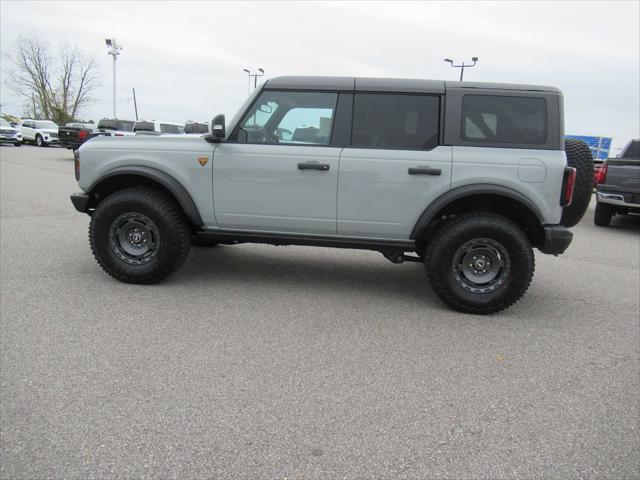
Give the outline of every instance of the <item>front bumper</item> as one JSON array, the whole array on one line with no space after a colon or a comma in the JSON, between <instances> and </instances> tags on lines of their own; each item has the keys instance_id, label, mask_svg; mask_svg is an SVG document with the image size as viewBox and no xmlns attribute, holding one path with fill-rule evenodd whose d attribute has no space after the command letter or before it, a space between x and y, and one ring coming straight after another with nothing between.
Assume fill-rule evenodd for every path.
<instances>
[{"instance_id":1,"label":"front bumper","mask_svg":"<svg viewBox=\"0 0 640 480\"><path fill-rule=\"evenodd\" d=\"M15 133L11 134L0 134L0 143L11 143L16 144L22 142L22 137L20 133Z\"/></svg>"},{"instance_id":2,"label":"front bumper","mask_svg":"<svg viewBox=\"0 0 640 480\"><path fill-rule=\"evenodd\" d=\"M563 253L571 243L573 238L573 233L565 227L561 225L543 225L544 235L544 243L538 247L541 252L547 254L558 255Z\"/></svg>"},{"instance_id":3,"label":"front bumper","mask_svg":"<svg viewBox=\"0 0 640 480\"><path fill-rule=\"evenodd\" d=\"M75 193L70 196L72 203L78 212L84 213L88 213L88 205L90 198L88 194L84 193Z\"/></svg>"}]
</instances>

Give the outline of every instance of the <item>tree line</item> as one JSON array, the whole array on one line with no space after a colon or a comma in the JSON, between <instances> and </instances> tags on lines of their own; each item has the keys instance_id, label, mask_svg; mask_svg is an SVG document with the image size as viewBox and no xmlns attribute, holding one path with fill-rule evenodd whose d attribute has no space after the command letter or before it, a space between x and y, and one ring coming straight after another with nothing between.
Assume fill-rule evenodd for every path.
<instances>
[{"instance_id":1,"label":"tree line","mask_svg":"<svg viewBox=\"0 0 640 480\"><path fill-rule=\"evenodd\" d=\"M7 78L7 86L23 101L23 117L27 118L51 120L60 125L76 120L79 114L92 100L92 94L101 83L101 75L94 58L83 55L77 47L65 44L54 52L48 43L35 34L20 36L16 42L14 52L10 55L11 65Z\"/></svg>"}]
</instances>

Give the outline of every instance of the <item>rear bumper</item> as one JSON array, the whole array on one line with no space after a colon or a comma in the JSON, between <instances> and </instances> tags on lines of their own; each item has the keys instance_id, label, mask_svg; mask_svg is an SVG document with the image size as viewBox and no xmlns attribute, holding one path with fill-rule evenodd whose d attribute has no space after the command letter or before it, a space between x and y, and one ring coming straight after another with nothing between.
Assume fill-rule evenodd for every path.
<instances>
[{"instance_id":1,"label":"rear bumper","mask_svg":"<svg viewBox=\"0 0 640 480\"><path fill-rule=\"evenodd\" d=\"M597 191L597 202L622 207L636 209L640 209L640 194L635 194L616 192L605 192Z\"/></svg>"},{"instance_id":2,"label":"rear bumper","mask_svg":"<svg viewBox=\"0 0 640 480\"><path fill-rule=\"evenodd\" d=\"M541 252L547 254L558 255L563 253L571 243L573 238L573 233L565 227L561 225L546 225L543 227L544 231L544 243L538 247Z\"/></svg>"},{"instance_id":3,"label":"rear bumper","mask_svg":"<svg viewBox=\"0 0 640 480\"><path fill-rule=\"evenodd\" d=\"M58 142L62 145L67 148L71 148L75 150L76 149L80 147L80 145L84 142L80 141L75 141L64 139L63 139Z\"/></svg>"},{"instance_id":4,"label":"rear bumper","mask_svg":"<svg viewBox=\"0 0 640 480\"><path fill-rule=\"evenodd\" d=\"M90 198L88 194L82 193L75 193L70 196L72 204L73 204L77 211L83 213L87 213L89 200Z\"/></svg>"}]
</instances>

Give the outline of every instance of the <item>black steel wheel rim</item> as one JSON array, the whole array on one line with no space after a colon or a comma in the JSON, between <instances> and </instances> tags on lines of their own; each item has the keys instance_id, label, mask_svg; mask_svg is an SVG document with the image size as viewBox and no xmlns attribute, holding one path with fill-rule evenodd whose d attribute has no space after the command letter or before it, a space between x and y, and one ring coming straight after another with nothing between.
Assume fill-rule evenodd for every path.
<instances>
[{"instance_id":1,"label":"black steel wheel rim","mask_svg":"<svg viewBox=\"0 0 640 480\"><path fill-rule=\"evenodd\" d=\"M143 265L152 261L158 253L160 242L160 237L158 229L154 222L148 217L142 214L132 212L123 214L116 218L112 223L109 232L109 240L112 251L124 262L133 265Z\"/></svg>"},{"instance_id":2,"label":"black steel wheel rim","mask_svg":"<svg viewBox=\"0 0 640 480\"><path fill-rule=\"evenodd\" d=\"M465 290L472 293L489 293L494 291L504 284L511 270L511 261L508 253L502 244L494 240L486 238L479 238L468 241L458 248L453 257L452 268L455 280Z\"/></svg>"}]
</instances>

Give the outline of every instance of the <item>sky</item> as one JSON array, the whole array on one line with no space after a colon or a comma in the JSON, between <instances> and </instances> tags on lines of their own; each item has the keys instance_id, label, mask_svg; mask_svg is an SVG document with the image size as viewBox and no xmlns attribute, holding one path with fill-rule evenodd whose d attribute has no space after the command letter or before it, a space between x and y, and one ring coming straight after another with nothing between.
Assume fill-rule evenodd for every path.
<instances>
[{"instance_id":1,"label":"sky","mask_svg":"<svg viewBox=\"0 0 640 480\"><path fill-rule=\"evenodd\" d=\"M611 136L615 150L640 134L640 2L407 2L200 2L19 2L0 1L0 101L3 113L22 114L21 101L7 88L6 79L18 36L36 33L56 50L64 43L78 46L85 55L95 57L102 75L102 86L94 92L94 102L79 115L87 120L112 116L112 58L107 53L105 38L114 38L124 47L117 61L117 117L135 119L132 91L135 87L140 118L180 122L188 120L207 121L220 112L231 118L248 94L248 76L244 69L264 68L266 78L284 75L333 75L457 80L460 72L442 60L446 58L469 62L473 56L480 57L476 67L465 70L465 80L550 85L562 89L565 101L565 129L567 134Z\"/></svg>"}]
</instances>

